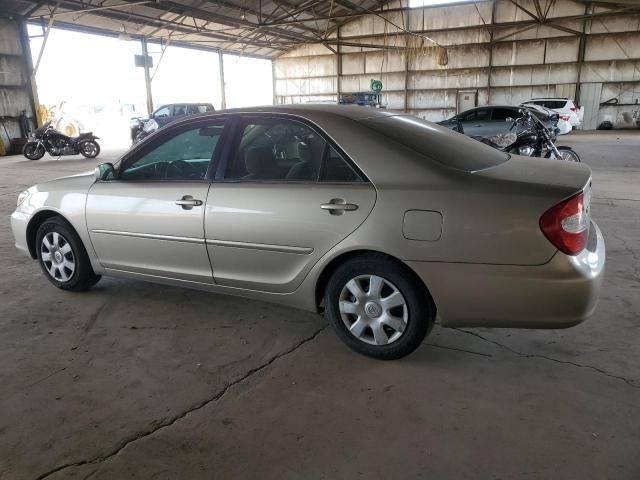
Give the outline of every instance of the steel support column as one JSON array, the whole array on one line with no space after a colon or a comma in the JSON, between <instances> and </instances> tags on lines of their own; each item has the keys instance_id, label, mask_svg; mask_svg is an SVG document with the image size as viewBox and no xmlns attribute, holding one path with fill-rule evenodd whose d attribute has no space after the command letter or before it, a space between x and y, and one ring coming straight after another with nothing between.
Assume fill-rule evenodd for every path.
<instances>
[{"instance_id":1,"label":"steel support column","mask_svg":"<svg viewBox=\"0 0 640 480\"><path fill-rule=\"evenodd\" d=\"M220 81L221 107L221 109L224 110L226 109L226 90L225 86L224 63L224 57L222 52L218 50L219 77Z\"/></svg>"},{"instance_id":2,"label":"steel support column","mask_svg":"<svg viewBox=\"0 0 640 480\"><path fill-rule=\"evenodd\" d=\"M581 88L582 72L584 63L586 44L586 28L588 19L584 17L582 25L582 32L580 36L578 54L578 67L577 72L575 96L574 100L576 105L579 106L581 103ZM590 12L592 7L588 4L585 8L585 16Z\"/></svg>"},{"instance_id":3,"label":"steel support column","mask_svg":"<svg viewBox=\"0 0 640 480\"><path fill-rule=\"evenodd\" d=\"M27 83L29 98L31 109L31 116L36 127L40 127L42 123L39 118L38 114L39 98L38 99L37 85L35 81L35 75L26 21L22 19L17 20L20 38L22 53L22 57L26 74Z\"/></svg>"},{"instance_id":4,"label":"steel support column","mask_svg":"<svg viewBox=\"0 0 640 480\"><path fill-rule=\"evenodd\" d=\"M148 62L148 56L147 41L145 37L141 38L142 53L144 60L144 74L146 91L147 107L148 113L150 116L154 109L153 104L151 81L150 70Z\"/></svg>"},{"instance_id":5,"label":"steel support column","mask_svg":"<svg viewBox=\"0 0 640 480\"><path fill-rule=\"evenodd\" d=\"M488 69L487 96L487 104L491 106L491 83L493 60L494 32L494 28L489 28L489 34L490 38L489 45ZM494 0L492 6L490 25L492 27L495 21L496 8L497 0ZM476 105L477 103L477 97L476 99Z\"/></svg>"},{"instance_id":6,"label":"steel support column","mask_svg":"<svg viewBox=\"0 0 640 480\"><path fill-rule=\"evenodd\" d=\"M338 43L336 47L336 73L337 71L336 79L336 83L337 103L340 103L341 89L342 66L342 62L341 47L339 43ZM336 37L339 42L340 40L340 26L336 30Z\"/></svg>"},{"instance_id":7,"label":"steel support column","mask_svg":"<svg viewBox=\"0 0 640 480\"><path fill-rule=\"evenodd\" d=\"M276 68L275 59L271 59L272 69L272 80L273 100L273 105L277 105L278 103L276 84Z\"/></svg>"}]
</instances>

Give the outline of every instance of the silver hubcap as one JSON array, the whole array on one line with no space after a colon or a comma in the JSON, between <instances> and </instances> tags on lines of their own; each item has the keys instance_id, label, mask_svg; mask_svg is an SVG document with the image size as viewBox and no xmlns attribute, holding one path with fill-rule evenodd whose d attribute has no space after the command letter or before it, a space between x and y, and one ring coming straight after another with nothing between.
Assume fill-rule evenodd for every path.
<instances>
[{"instance_id":1,"label":"silver hubcap","mask_svg":"<svg viewBox=\"0 0 640 480\"><path fill-rule=\"evenodd\" d=\"M49 232L43 237L40 248L41 258L47 272L54 279L60 282L66 282L72 277L75 270L76 264L74 254L68 241L63 236L56 232Z\"/></svg>"},{"instance_id":2,"label":"silver hubcap","mask_svg":"<svg viewBox=\"0 0 640 480\"><path fill-rule=\"evenodd\" d=\"M380 276L372 275L362 275L354 278L347 282L341 292L339 300L339 310L343 322L353 336L364 342L374 345L384 345L392 343L400 338L406 329L408 321L408 307L403 296L395 285Z\"/></svg>"}]
</instances>

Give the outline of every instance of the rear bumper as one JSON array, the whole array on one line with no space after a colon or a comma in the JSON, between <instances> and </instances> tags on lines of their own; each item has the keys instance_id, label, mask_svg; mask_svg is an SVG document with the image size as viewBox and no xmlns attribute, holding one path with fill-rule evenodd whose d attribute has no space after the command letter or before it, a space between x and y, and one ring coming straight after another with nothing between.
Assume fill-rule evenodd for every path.
<instances>
[{"instance_id":1,"label":"rear bumper","mask_svg":"<svg viewBox=\"0 0 640 480\"><path fill-rule=\"evenodd\" d=\"M568 256L558 251L548 263L538 266L519 266L414 262L406 262L423 280L431 292L438 310L438 315L443 326L531 328L564 328L578 324L590 316L596 308L603 278L606 254L604 240L596 224L592 223L588 247L578 256Z\"/></svg>"}]
</instances>

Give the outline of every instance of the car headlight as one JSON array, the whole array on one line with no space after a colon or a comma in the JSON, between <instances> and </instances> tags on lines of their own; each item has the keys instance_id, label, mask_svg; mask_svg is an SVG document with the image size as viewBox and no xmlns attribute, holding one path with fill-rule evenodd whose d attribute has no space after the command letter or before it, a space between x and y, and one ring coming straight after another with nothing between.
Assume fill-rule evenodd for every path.
<instances>
[{"instance_id":1,"label":"car headlight","mask_svg":"<svg viewBox=\"0 0 640 480\"><path fill-rule=\"evenodd\" d=\"M22 192L18 195L17 202L17 206L19 206L30 196L30 192L27 190Z\"/></svg>"}]
</instances>

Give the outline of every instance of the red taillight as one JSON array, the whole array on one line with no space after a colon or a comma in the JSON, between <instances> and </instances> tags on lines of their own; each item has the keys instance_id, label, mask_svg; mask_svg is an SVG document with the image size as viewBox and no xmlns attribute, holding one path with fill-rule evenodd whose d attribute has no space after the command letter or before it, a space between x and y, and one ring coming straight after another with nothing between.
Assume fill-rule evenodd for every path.
<instances>
[{"instance_id":1,"label":"red taillight","mask_svg":"<svg viewBox=\"0 0 640 480\"><path fill-rule=\"evenodd\" d=\"M585 202L585 193L583 191L565 200L554 206L545 212L540 219L540 227L542 231L552 244L565 254L572 255L576 255L584 249L587 243L588 238L590 221L588 211L588 197Z\"/></svg>"},{"instance_id":2,"label":"red taillight","mask_svg":"<svg viewBox=\"0 0 640 480\"><path fill-rule=\"evenodd\" d=\"M574 112L577 112L578 108L576 107L570 107L570 110Z\"/></svg>"}]
</instances>

